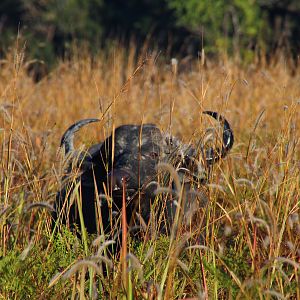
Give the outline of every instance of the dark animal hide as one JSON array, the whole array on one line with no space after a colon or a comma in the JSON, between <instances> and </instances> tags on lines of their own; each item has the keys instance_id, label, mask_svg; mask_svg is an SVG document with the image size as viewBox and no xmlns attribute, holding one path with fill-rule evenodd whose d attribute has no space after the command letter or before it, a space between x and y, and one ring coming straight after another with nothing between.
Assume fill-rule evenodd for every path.
<instances>
[{"instance_id":1,"label":"dark animal hide","mask_svg":"<svg viewBox=\"0 0 300 300\"><path fill-rule=\"evenodd\" d=\"M229 123L215 112L207 111L204 113L218 120L223 127L222 148L212 148L204 149L204 144L195 146L183 144L179 139L163 133L153 124L135 125L124 125L117 128L113 134L101 143L92 146L85 152L75 152L73 145L74 133L86 124L98 121L97 119L88 119L79 121L71 126L62 137L61 144L70 160L76 161L76 165L79 170L79 174L71 179L71 166L68 171L69 175L64 178L63 186L56 199L56 212L54 218L70 224L80 224L78 204L82 207L82 215L86 229L90 233L108 232L116 226L118 217L122 208L123 187L126 195L126 208L127 219L130 224L140 224L136 220L137 214L143 220L143 224L147 224L150 218L152 205L157 195L158 178L162 172L158 170L163 163L173 167L177 172L180 184L184 184L184 190L192 189L192 182L196 182L196 185L204 184L203 170L208 172L210 167L219 159L225 157L227 153L232 147L234 139ZM157 206L158 212L166 214L167 226L162 226L161 230L166 230L172 223L177 204L176 201L168 201ZM171 178L170 191L176 190L176 180L170 176L161 176L163 182L168 185ZM193 205L194 198L192 196L185 204L184 211L187 212Z\"/></svg>"}]
</instances>

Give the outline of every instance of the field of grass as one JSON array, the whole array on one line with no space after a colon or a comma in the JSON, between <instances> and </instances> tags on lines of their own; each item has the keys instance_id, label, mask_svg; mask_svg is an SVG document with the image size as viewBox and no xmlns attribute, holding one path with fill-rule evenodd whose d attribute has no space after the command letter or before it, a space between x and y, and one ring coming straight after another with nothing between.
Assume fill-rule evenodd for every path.
<instances>
[{"instance_id":1,"label":"field of grass","mask_svg":"<svg viewBox=\"0 0 300 300\"><path fill-rule=\"evenodd\" d=\"M142 55L137 62L134 46L128 51L117 47L92 59L80 50L70 61L59 63L56 69L37 84L26 73L26 69L32 62L27 60L22 50L11 51L0 63L0 293L0 299L244 299L300 299L300 145L299 141L300 107L300 70L288 58L280 55L267 64L263 59L246 66L231 59L224 58L214 61L202 58L194 61L180 60L166 63L159 54ZM128 240L127 271L123 273L125 262L117 256L106 256L105 241L97 236L80 237L62 226L52 233L50 210L61 182L64 168L62 156L58 150L61 135L68 126L78 119L97 117L103 121L89 126L76 135L76 145L88 145L104 139L119 124L155 122L162 130L169 130L186 142L197 140L211 123L200 113L206 109L221 112L231 123L235 136L235 144L228 157L214 167L210 185L201 188L209 203L198 212L198 221L191 231L180 227L171 237L155 234L141 240Z\"/></svg>"}]
</instances>

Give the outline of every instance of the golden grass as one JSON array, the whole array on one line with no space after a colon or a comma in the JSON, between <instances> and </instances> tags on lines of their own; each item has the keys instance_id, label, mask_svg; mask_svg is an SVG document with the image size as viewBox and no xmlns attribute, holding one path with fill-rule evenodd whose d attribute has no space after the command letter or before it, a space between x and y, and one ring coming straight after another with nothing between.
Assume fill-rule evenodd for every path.
<instances>
[{"instance_id":1,"label":"golden grass","mask_svg":"<svg viewBox=\"0 0 300 300\"><path fill-rule=\"evenodd\" d=\"M193 245L185 250L193 258L196 250L205 261L205 265L201 262L202 281L196 283L188 276L180 280L176 278L173 266L163 274L166 285L161 285L157 292L158 297L165 295L169 297L199 296L205 299L205 292L209 294L209 299L231 299L231 291L220 285L217 279L209 279L211 270L221 265L238 288L235 296L242 298L260 297L265 299L278 298L300 298L300 211L300 149L299 142L300 106L300 68L294 68L292 73L289 60L283 57L269 64L262 62L243 66L230 59L218 61L194 61L188 64L181 61L174 65L167 63L155 53L136 62L136 53L133 47L127 52L120 47L99 55L92 60L87 54L77 55L69 62L60 62L47 78L36 84L26 74L27 61L22 51L11 52L1 63L0 74L0 141L1 147L0 226L0 242L1 256L5 257L12 249L30 252L29 246L41 240L50 229L47 204L54 200L62 170L61 157L58 152L60 138L67 127L78 119L97 117L104 121L99 124L89 126L77 134L77 144L85 143L89 145L109 135L113 127L123 124L154 122L163 130L170 130L185 141L194 140L201 136L201 129L211 125L208 120L200 114L204 110L214 110L223 114L231 123L235 136L235 145L227 158L217 166L209 188L210 202L207 212L205 246ZM246 248L248 252L247 262L250 272L247 276L238 276L232 265L239 264ZM71 285L69 295L78 289L83 298L87 265L78 279L80 283ZM230 264L222 257L229 245L238 258ZM159 279L159 262L153 276L154 284L160 285ZM185 264L176 256L172 263L184 269ZM88 262L99 272L96 262ZM13 295L6 291L2 296ZM117 278L113 287L119 286ZM25 210L27 217L21 216ZM34 229L34 234L30 233L29 229Z\"/></svg>"}]
</instances>

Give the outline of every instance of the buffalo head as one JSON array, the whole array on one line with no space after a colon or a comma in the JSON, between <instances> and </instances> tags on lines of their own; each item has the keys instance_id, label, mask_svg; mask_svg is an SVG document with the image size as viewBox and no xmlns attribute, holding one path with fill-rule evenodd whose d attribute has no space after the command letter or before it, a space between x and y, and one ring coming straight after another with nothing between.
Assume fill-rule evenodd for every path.
<instances>
[{"instance_id":1,"label":"buffalo head","mask_svg":"<svg viewBox=\"0 0 300 300\"><path fill-rule=\"evenodd\" d=\"M74 190L80 199L79 204L82 209L82 214L85 226L88 232L93 233L99 232L100 228L107 232L115 225L114 220L120 212L122 205L123 188L126 193L127 211L127 218L131 219L137 211L146 224L149 220L152 204L156 196L158 187L158 178L161 174L159 166L168 164L175 169L182 183L186 176L200 184L206 183L203 174L203 169L207 173L214 163L225 156L232 147L234 140L233 133L228 122L216 112L207 111L203 112L219 121L222 126L222 147L204 147L203 142L196 145L185 144L175 137L163 133L154 124L132 125L121 125L104 142L91 146L87 151L75 152L73 144L74 133L87 124L98 121L98 119L89 119L81 120L69 127L62 137L61 144L66 156L73 160L77 157L77 164L79 172L75 179L71 180L68 174L65 178L63 186L57 197L55 218L60 218L65 222L75 223L79 224L78 201L74 201ZM172 216L175 206L170 202L164 208L170 222L172 222ZM169 190L176 189L176 183L172 182Z\"/></svg>"}]
</instances>

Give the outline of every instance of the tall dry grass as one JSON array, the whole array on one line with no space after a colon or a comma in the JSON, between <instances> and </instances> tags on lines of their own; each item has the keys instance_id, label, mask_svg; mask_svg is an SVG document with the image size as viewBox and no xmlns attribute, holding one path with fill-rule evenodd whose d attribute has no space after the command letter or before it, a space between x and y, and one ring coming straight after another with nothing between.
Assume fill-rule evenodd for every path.
<instances>
[{"instance_id":1,"label":"tall dry grass","mask_svg":"<svg viewBox=\"0 0 300 300\"><path fill-rule=\"evenodd\" d=\"M27 74L26 69L30 63L22 50L11 51L1 63L0 74L0 130L1 156L0 249L2 278L0 296L7 299L24 297L24 292L37 298L50 297L96 297L94 290L103 298L127 296L147 299L197 297L203 299L259 298L264 299L300 299L300 197L300 150L299 145L300 69L290 67L291 63L287 57L278 57L268 64L262 61L244 66L230 59L213 61L203 59L186 62L174 60L167 64L158 53L137 57L134 47L128 50L118 47L102 53L92 60L88 54L78 52L71 61L60 62L55 70L36 85ZM102 277L102 264L89 258L87 249L71 259L65 269L54 265L48 276L41 278L27 271L34 288L22 291L7 281L20 277L24 282L22 265L31 257L35 257L29 264L33 271L36 260L46 265L54 244L49 215L64 168L58 149L61 135L70 124L79 119L98 116L102 122L82 130L77 136L77 144L91 144L104 139L119 124L155 122L162 130L168 130L185 141L195 140L201 136L203 129L212 124L200 114L207 109L219 111L230 121L235 135L235 145L227 158L215 167L211 184L206 188L209 200L202 229L206 237L200 242L190 241L188 236L175 236L173 244L168 245L168 240L143 242L138 246L139 252L127 254L131 267L128 288L120 284L120 265L116 259L117 270L109 279ZM61 236L66 252L71 250L75 239ZM103 244L99 256L109 265L113 262L103 255ZM15 256L9 263L5 260L12 252ZM68 282L54 288L63 278ZM38 260L31 252L38 251ZM134 247L130 243L129 251L134 252ZM15 260L20 260L20 265L14 266ZM96 241L91 248L102 244ZM52 279L49 287L49 275Z\"/></svg>"}]
</instances>

